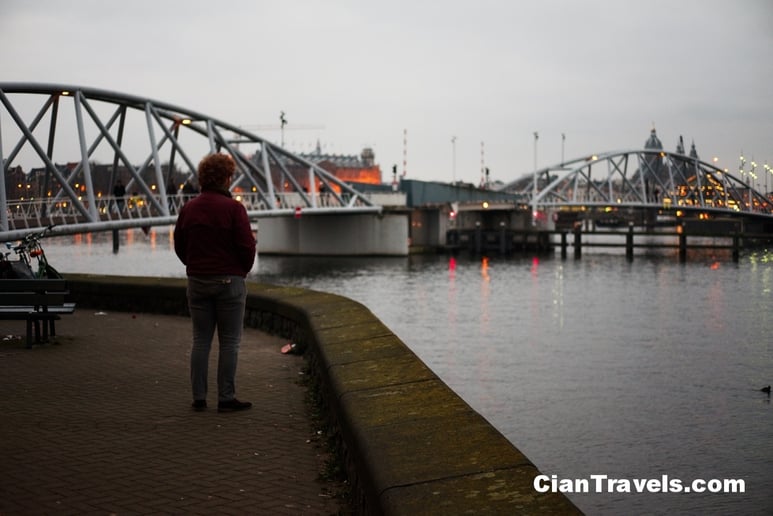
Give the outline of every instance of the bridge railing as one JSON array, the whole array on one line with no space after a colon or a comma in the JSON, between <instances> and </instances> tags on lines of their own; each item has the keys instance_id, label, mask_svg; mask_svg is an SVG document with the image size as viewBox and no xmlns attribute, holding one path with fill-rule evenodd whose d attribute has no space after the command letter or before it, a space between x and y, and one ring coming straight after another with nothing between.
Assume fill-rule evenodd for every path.
<instances>
[{"instance_id":1,"label":"bridge railing","mask_svg":"<svg viewBox=\"0 0 773 516\"><path fill-rule=\"evenodd\" d=\"M195 195L180 194L165 197L155 196L155 203L142 195L132 195L124 197L100 196L94 200L99 222L125 221L124 226L143 226L143 221L157 221L160 217L173 221L182 206ZM24 230L34 231L52 224L58 226L82 225L95 222L86 219L80 209L67 199L39 199L31 200L7 200L8 234ZM235 199L242 203L250 213L263 212L268 216L275 212L293 211L297 208L308 209L307 202L300 193L293 192L277 193L274 207L269 206L262 196L254 192L241 193L237 192L232 194ZM338 196L328 193L316 193L312 196L312 206L323 208L341 207L352 198L344 192ZM157 208L162 205L168 206L169 215L164 214ZM89 207L88 200L82 200L84 206ZM0 240L4 240L2 231L0 233ZM111 227L106 224L105 229Z\"/></svg>"},{"instance_id":2,"label":"bridge railing","mask_svg":"<svg viewBox=\"0 0 773 516\"><path fill-rule=\"evenodd\" d=\"M9 200L7 203L9 231L42 227L52 224L59 225L78 224L86 221L82 213L67 199L60 200ZM121 220L139 220L161 215L146 199L138 196L129 198L116 198L111 196L95 199L96 211L101 221ZM170 210L178 205L170 203ZM88 200L83 203L88 207Z\"/></svg>"}]
</instances>

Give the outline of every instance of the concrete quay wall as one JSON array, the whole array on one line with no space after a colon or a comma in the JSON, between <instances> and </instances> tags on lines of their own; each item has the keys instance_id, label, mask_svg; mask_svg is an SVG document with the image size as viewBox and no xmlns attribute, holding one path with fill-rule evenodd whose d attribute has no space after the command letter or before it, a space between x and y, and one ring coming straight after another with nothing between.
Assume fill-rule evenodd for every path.
<instances>
[{"instance_id":1,"label":"concrete quay wall","mask_svg":"<svg viewBox=\"0 0 773 516\"><path fill-rule=\"evenodd\" d=\"M438 378L399 338L362 304L341 296L299 288L249 283L245 325L289 339L305 349L305 355L336 436L337 446L347 471L357 513L371 515L490 514L581 514L563 494L535 492L532 480L540 473L535 465L487 421ZM80 275L67 275L72 295L78 306L120 311L187 315L184 279Z\"/></svg>"}]
</instances>

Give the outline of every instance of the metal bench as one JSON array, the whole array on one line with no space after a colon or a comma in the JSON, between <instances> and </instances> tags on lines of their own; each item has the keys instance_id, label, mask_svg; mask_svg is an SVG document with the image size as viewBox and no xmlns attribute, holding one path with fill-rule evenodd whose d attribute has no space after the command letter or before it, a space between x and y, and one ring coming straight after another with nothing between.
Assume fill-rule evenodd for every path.
<instances>
[{"instance_id":1,"label":"metal bench","mask_svg":"<svg viewBox=\"0 0 773 516\"><path fill-rule=\"evenodd\" d=\"M33 326L34 328L34 343L46 342L50 336L55 336L55 321L60 319L62 314L73 314L75 307L75 303L65 301L69 293L66 280L62 279L1 279L0 284L0 320L26 320L26 338L27 348L31 348L33 344ZM41 333L41 321L43 324Z\"/></svg>"}]
</instances>

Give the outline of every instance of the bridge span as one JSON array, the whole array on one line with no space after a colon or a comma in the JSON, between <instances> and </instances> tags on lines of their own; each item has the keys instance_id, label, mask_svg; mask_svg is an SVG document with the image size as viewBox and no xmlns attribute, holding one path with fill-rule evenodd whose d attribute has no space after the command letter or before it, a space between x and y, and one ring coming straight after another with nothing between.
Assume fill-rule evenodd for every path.
<instances>
[{"instance_id":1,"label":"bridge span","mask_svg":"<svg viewBox=\"0 0 773 516\"><path fill-rule=\"evenodd\" d=\"M197 163L202 156L211 152L225 152L233 157L237 165L237 172L232 184L232 194L244 203L252 220L268 217L287 217L340 214L381 214L382 208L365 195L316 164L239 127L195 111L146 98L115 92L69 85L18 83L0 83L0 156L4 180L0 182L0 241L16 240L28 233L55 224L54 235L173 224L178 210L195 188ZM128 182L121 185L126 195L114 195L121 176L128 177Z\"/></svg>"},{"instance_id":2,"label":"bridge span","mask_svg":"<svg viewBox=\"0 0 773 516\"><path fill-rule=\"evenodd\" d=\"M626 213L645 212L660 214L666 217L677 217L683 214L692 214L704 219L723 217L753 219L773 222L773 194L755 190L756 172L740 169L738 176L692 156L655 149L642 149L608 152L596 155L590 155L534 171L504 186L503 191L520 194L527 199L534 212L545 211L575 213L581 218L584 211L606 213L610 220L615 218L626 219ZM766 168L764 174L773 173Z\"/></svg>"}]
</instances>

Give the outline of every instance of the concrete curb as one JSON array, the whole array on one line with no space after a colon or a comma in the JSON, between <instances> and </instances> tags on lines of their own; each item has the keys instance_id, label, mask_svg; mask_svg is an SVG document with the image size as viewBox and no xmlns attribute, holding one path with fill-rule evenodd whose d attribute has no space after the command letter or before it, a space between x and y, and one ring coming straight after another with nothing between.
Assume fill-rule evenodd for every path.
<instances>
[{"instance_id":1,"label":"concrete curb","mask_svg":"<svg viewBox=\"0 0 773 516\"><path fill-rule=\"evenodd\" d=\"M562 494L535 492L532 483L539 470L508 440L437 377L403 342L363 305L345 297L299 288L249 283L245 325L292 340L303 348L334 429L353 493L356 513L377 515L466 514L581 514L578 508ZM185 279L76 275L67 275L74 301L81 305L113 310L186 315Z\"/></svg>"}]
</instances>

